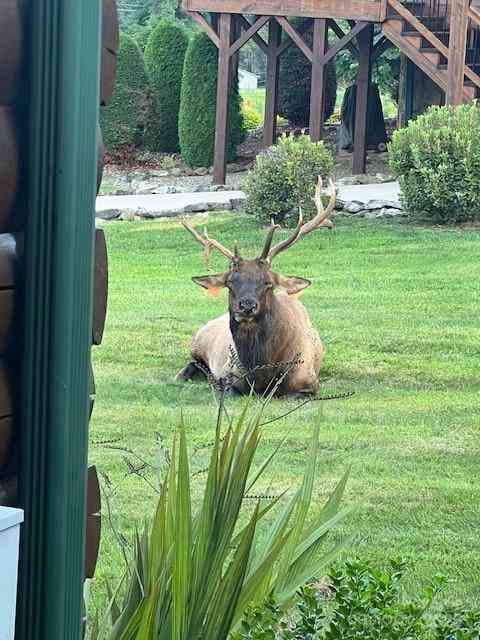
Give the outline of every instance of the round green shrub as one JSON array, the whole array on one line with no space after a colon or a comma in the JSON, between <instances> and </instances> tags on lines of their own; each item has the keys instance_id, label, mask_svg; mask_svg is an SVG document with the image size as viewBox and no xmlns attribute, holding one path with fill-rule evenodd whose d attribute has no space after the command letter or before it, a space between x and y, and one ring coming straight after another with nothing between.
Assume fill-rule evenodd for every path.
<instances>
[{"instance_id":1,"label":"round green shrub","mask_svg":"<svg viewBox=\"0 0 480 640\"><path fill-rule=\"evenodd\" d=\"M188 44L188 39L182 27L172 21L162 20L155 27L149 37L145 52L145 63L155 97L158 119L156 126L152 122L149 140L149 145L152 150L157 151L174 152L179 150L178 123L182 74L185 55Z\"/></svg>"},{"instance_id":2,"label":"round green shrub","mask_svg":"<svg viewBox=\"0 0 480 640\"><path fill-rule=\"evenodd\" d=\"M293 125L305 127L309 126L310 112L311 64L296 45L292 44L281 56L279 79L279 92L278 113ZM324 116L326 121L333 114L335 107L337 90L336 65L332 62L326 65ZM305 19L292 19L293 26L298 30L303 28ZM313 42L313 34L311 30L303 36L307 44L312 48Z\"/></svg>"},{"instance_id":3,"label":"round green shrub","mask_svg":"<svg viewBox=\"0 0 480 640\"><path fill-rule=\"evenodd\" d=\"M144 135L153 111L152 95L141 51L133 39L121 33L117 64L117 72L115 90L109 105L101 109L100 120L105 146L108 151L114 151L125 145L139 145L143 143Z\"/></svg>"},{"instance_id":4,"label":"round green shrub","mask_svg":"<svg viewBox=\"0 0 480 640\"><path fill-rule=\"evenodd\" d=\"M213 162L215 126L218 51L205 32L199 32L191 39L186 53L182 79L179 121L179 138L182 158L189 166L211 166ZM238 78L233 78L229 108L229 121L227 147L227 158L229 162L235 159L237 145L242 141L244 133L241 109L241 101L238 90Z\"/></svg>"},{"instance_id":5,"label":"round green shrub","mask_svg":"<svg viewBox=\"0 0 480 640\"><path fill-rule=\"evenodd\" d=\"M269 148L257 156L254 166L245 179L244 189L246 194L246 212L256 217L262 224L269 223L272 219L277 223L296 224L300 207L306 220L311 219L316 212L313 199L318 176L322 176L324 180L331 175L334 164L332 155L323 142L312 142L308 135L303 134L297 137L282 135L277 145Z\"/></svg>"},{"instance_id":6,"label":"round green shrub","mask_svg":"<svg viewBox=\"0 0 480 640\"><path fill-rule=\"evenodd\" d=\"M480 108L474 104L455 107L432 107L424 114L409 123L407 127L394 133L389 149L391 171L399 179L401 191L401 200L405 209L417 218L437 223L461 223L480 219Z\"/></svg>"}]
</instances>

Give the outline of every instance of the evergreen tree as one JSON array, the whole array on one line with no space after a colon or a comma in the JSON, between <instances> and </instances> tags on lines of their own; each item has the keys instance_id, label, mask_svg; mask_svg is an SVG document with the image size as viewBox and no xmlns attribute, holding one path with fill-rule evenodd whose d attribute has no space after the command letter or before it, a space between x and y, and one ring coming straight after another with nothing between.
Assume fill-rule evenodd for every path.
<instances>
[{"instance_id":1,"label":"evergreen tree","mask_svg":"<svg viewBox=\"0 0 480 640\"><path fill-rule=\"evenodd\" d=\"M185 59L182 81L179 121L179 134L181 153L185 162L191 166L211 166L213 162L215 127L218 51L205 32L199 32L190 40ZM235 158L237 145L241 142L244 134L241 110L241 100L238 90L238 78L234 78L232 82L231 95L229 107L229 123L227 145L227 158L230 162Z\"/></svg>"},{"instance_id":2,"label":"evergreen tree","mask_svg":"<svg viewBox=\"0 0 480 640\"><path fill-rule=\"evenodd\" d=\"M155 98L158 117L158 127L152 128L153 150L172 152L178 151L179 147L178 130L178 122L183 65L188 43L187 37L182 27L168 20L161 20L155 27L149 37L145 51L145 61Z\"/></svg>"}]
</instances>

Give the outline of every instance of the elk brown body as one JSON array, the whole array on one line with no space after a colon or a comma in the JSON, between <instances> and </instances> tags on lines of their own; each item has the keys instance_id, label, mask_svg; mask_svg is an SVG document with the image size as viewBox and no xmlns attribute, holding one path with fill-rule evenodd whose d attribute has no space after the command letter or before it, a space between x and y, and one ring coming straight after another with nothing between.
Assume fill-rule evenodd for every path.
<instances>
[{"instance_id":1,"label":"elk brown body","mask_svg":"<svg viewBox=\"0 0 480 640\"><path fill-rule=\"evenodd\" d=\"M330 218L335 202L335 187L331 184L332 192L328 206L324 209L321 197L323 183L319 179L314 200L317 207L317 215L304 225L301 213L298 225L291 237L272 247L273 236L278 227L271 224L262 254L254 259L243 259L236 250L232 252L216 241L200 234L187 223L183 223L186 228L204 247L207 256L214 247L230 260L229 270L224 273L192 278L195 283L209 290L229 289L229 309L227 313L206 323L193 338L190 362L177 375L177 379L188 380L202 373L211 376L217 381L244 393L253 389L258 393L273 392L277 395L292 394L316 394L319 385L318 376L325 350L318 334L312 325L306 309L296 296L312 283L304 278L281 275L273 271L271 265L274 257L294 244L303 236L321 227L332 226Z\"/></svg>"}]
</instances>

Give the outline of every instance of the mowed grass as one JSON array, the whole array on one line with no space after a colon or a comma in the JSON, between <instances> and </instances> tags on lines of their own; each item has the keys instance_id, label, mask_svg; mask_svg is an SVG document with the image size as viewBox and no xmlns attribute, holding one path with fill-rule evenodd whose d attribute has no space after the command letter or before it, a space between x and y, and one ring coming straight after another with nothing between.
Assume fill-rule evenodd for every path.
<instances>
[{"instance_id":1,"label":"mowed grass","mask_svg":"<svg viewBox=\"0 0 480 640\"><path fill-rule=\"evenodd\" d=\"M302 298L327 347L322 377L322 394L354 391L351 399L313 403L266 427L260 453L262 460L282 439L286 440L258 491L272 495L294 490L301 480L313 423L321 419L321 447L314 503L317 509L350 464L352 469L344 503L359 507L338 533L356 535L345 552L381 563L393 556L403 555L413 562L406 586L412 592L439 571L453 580L444 598L469 604L480 603L480 491L479 470L480 324L479 320L480 230L422 228L396 222L339 220L333 232L323 231L306 239L277 260L276 270L309 278L314 282ZM116 530L128 535L152 513L155 502L155 468L163 458L157 442L169 445L183 410L191 449L196 500L200 494L216 417L216 401L206 383L175 384L172 377L188 360L190 337L200 325L226 309L226 296L211 299L189 279L205 271L200 248L175 221L161 223L117 222L105 226L109 252L109 309L103 346L93 349L97 394L91 429L90 459L108 479L104 481ZM208 218L208 234L231 246L237 239L244 254L254 255L261 245L264 235L252 219L224 214ZM101 552L93 596L97 604L104 602L104 578L117 579L122 573L121 553L109 523L105 499ZM268 409L268 417L282 414L299 404L292 400L274 400ZM229 400L228 410L233 416L241 410L242 400ZM215 256L212 267L219 271L226 267L224 258ZM148 484L133 472L147 475Z\"/></svg>"}]
</instances>

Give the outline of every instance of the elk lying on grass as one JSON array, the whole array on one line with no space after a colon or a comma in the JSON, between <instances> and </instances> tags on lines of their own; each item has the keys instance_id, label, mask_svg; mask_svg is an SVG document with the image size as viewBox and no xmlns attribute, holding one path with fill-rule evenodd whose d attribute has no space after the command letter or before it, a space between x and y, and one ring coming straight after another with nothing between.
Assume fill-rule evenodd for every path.
<instances>
[{"instance_id":1,"label":"elk lying on grass","mask_svg":"<svg viewBox=\"0 0 480 640\"><path fill-rule=\"evenodd\" d=\"M331 196L326 210L322 202L322 182L319 178L314 199L317 210L315 217L305 224L300 211L298 226L290 237L272 247L273 236L278 227L271 223L261 255L253 260L241 258L236 247L233 253L215 240L202 236L185 221L184 226L205 249L207 255L214 247L230 260L229 270L224 273L193 278L194 282L207 289L214 290L226 287L229 291L229 312L209 322L198 331L193 340L191 361L177 374L176 379L189 380L202 372L213 377L215 381L228 384L243 394L252 388L260 394L276 388L276 395L293 394L315 394L318 388L318 376L324 352L324 348L317 332L312 325L306 309L296 296L312 283L308 280L297 277L286 277L271 270L273 259L308 234L321 227L332 226L330 217L335 205L335 187L331 181Z\"/></svg>"}]
</instances>

